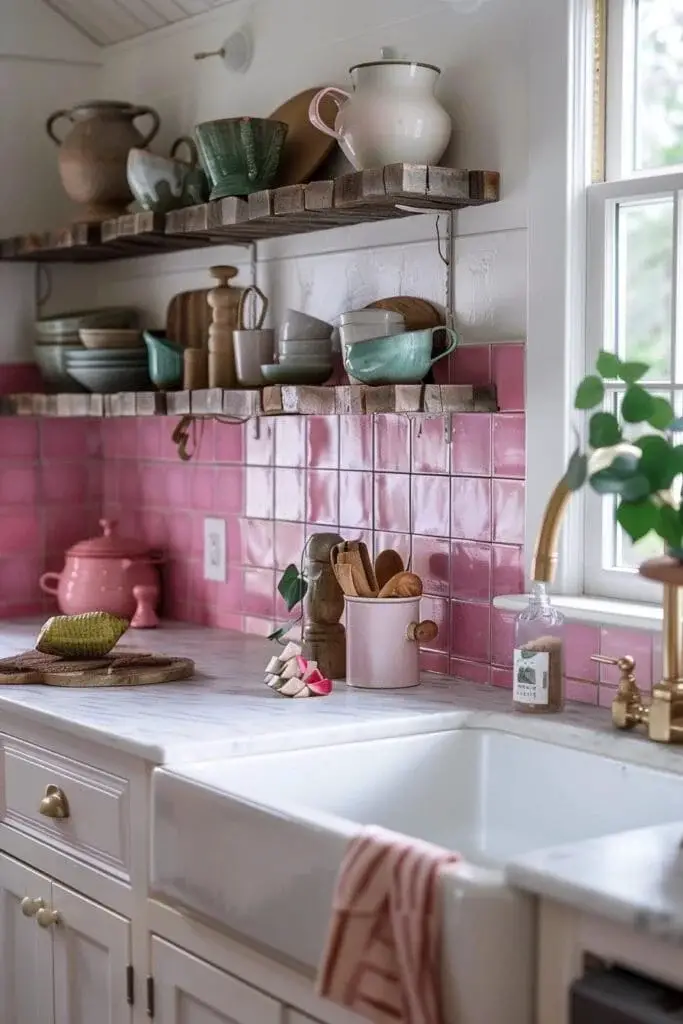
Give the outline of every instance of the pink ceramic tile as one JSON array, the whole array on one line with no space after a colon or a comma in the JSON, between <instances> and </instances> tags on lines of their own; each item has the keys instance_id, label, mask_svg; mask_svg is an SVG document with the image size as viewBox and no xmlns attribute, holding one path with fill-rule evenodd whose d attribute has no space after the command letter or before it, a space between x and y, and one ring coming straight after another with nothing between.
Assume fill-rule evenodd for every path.
<instances>
[{"instance_id":1,"label":"pink ceramic tile","mask_svg":"<svg viewBox=\"0 0 683 1024\"><path fill-rule=\"evenodd\" d=\"M342 471L339 475L339 522L342 527L346 527L372 530L373 524L373 481L372 474L366 472Z\"/></svg>"},{"instance_id":2,"label":"pink ceramic tile","mask_svg":"<svg viewBox=\"0 0 683 1024\"><path fill-rule=\"evenodd\" d=\"M92 455L98 455L100 450L100 432L99 425L88 420L70 419L52 419L41 424L41 454L43 459L51 461L76 460Z\"/></svg>"},{"instance_id":3,"label":"pink ceramic tile","mask_svg":"<svg viewBox=\"0 0 683 1024\"><path fill-rule=\"evenodd\" d=\"M129 506L136 507L142 502L144 494L143 479L151 484L155 483L153 474L134 462L122 462L112 464L117 468L118 488L118 499L121 503ZM107 477L109 474L109 468L107 468ZM149 495L150 501L153 495Z\"/></svg>"},{"instance_id":4,"label":"pink ceramic tile","mask_svg":"<svg viewBox=\"0 0 683 1024\"><path fill-rule=\"evenodd\" d=\"M403 560L404 566L413 568L411 556L412 547L411 545L412 539L410 534L406 533L399 533L380 531L374 533L374 558L383 550L392 549L398 552ZM434 590L431 592L435 593L438 591Z\"/></svg>"},{"instance_id":5,"label":"pink ceramic tile","mask_svg":"<svg viewBox=\"0 0 683 1024\"><path fill-rule=\"evenodd\" d=\"M266 417L256 420L252 420L246 426L245 461L248 466L272 466L274 459L274 426L272 421Z\"/></svg>"},{"instance_id":6,"label":"pink ceramic tile","mask_svg":"<svg viewBox=\"0 0 683 1024\"><path fill-rule=\"evenodd\" d=\"M524 501L524 481L519 481L493 479L492 484L492 500L493 538L494 542L521 545L524 540L525 508Z\"/></svg>"},{"instance_id":7,"label":"pink ceramic tile","mask_svg":"<svg viewBox=\"0 0 683 1024\"><path fill-rule=\"evenodd\" d=\"M164 468L165 476L166 502L173 508L189 508L191 501L191 477L189 464L180 464L174 465L158 464Z\"/></svg>"},{"instance_id":8,"label":"pink ceramic tile","mask_svg":"<svg viewBox=\"0 0 683 1024\"><path fill-rule=\"evenodd\" d=\"M42 497L45 502L52 503L78 504L84 500L88 492L88 469L86 463L63 463L58 466L43 466L42 479Z\"/></svg>"},{"instance_id":9,"label":"pink ceramic tile","mask_svg":"<svg viewBox=\"0 0 683 1024\"><path fill-rule=\"evenodd\" d=\"M463 477L451 479L451 534L453 538L486 541L491 541L491 481L482 478Z\"/></svg>"},{"instance_id":10,"label":"pink ceramic tile","mask_svg":"<svg viewBox=\"0 0 683 1024\"><path fill-rule=\"evenodd\" d=\"M34 419L12 418L5 418L2 424L2 446L0 452L0 460L9 459L19 459L32 460L37 458L39 453L39 438L38 421Z\"/></svg>"},{"instance_id":11,"label":"pink ceramic tile","mask_svg":"<svg viewBox=\"0 0 683 1024\"><path fill-rule=\"evenodd\" d=\"M339 464L339 422L337 417L331 416L323 417L309 417L307 421L307 454L308 466L319 469L337 469Z\"/></svg>"},{"instance_id":12,"label":"pink ceramic tile","mask_svg":"<svg viewBox=\"0 0 683 1024\"><path fill-rule=\"evenodd\" d=\"M565 630L565 672L567 676L577 680L582 680L596 683L599 678L599 665L591 660L592 655L599 654L600 644L600 630L596 627L573 623L567 623Z\"/></svg>"},{"instance_id":13,"label":"pink ceramic tile","mask_svg":"<svg viewBox=\"0 0 683 1024\"><path fill-rule=\"evenodd\" d=\"M491 659L493 664L500 667L511 668L513 663L513 656L515 637L515 627L516 617L515 613L505 612L492 608L491 613Z\"/></svg>"},{"instance_id":14,"label":"pink ceramic tile","mask_svg":"<svg viewBox=\"0 0 683 1024\"><path fill-rule=\"evenodd\" d=\"M245 634L265 638L270 634L273 628L272 616L261 618L253 616L245 616L243 620L243 630Z\"/></svg>"},{"instance_id":15,"label":"pink ceramic tile","mask_svg":"<svg viewBox=\"0 0 683 1024\"><path fill-rule=\"evenodd\" d=\"M469 541L454 541L451 545L451 596L463 600L489 600L491 595L491 545Z\"/></svg>"},{"instance_id":16,"label":"pink ceramic tile","mask_svg":"<svg viewBox=\"0 0 683 1024\"><path fill-rule=\"evenodd\" d=\"M10 510L0 509L0 555L14 555L26 553L39 554L42 547L42 536L39 513L37 509L27 507L22 509L17 507Z\"/></svg>"},{"instance_id":17,"label":"pink ceramic tile","mask_svg":"<svg viewBox=\"0 0 683 1024\"><path fill-rule=\"evenodd\" d=\"M525 408L525 345L521 344L501 344L492 346L492 368L493 382L496 387L498 405L501 412L522 412Z\"/></svg>"},{"instance_id":18,"label":"pink ceramic tile","mask_svg":"<svg viewBox=\"0 0 683 1024\"><path fill-rule=\"evenodd\" d=\"M209 512L213 510L215 503L215 491L216 471L213 466L205 465L195 465L193 469L189 490L189 501L192 508L199 511Z\"/></svg>"},{"instance_id":19,"label":"pink ceramic tile","mask_svg":"<svg viewBox=\"0 0 683 1024\"><path fill-rule=\"evenodd\" d=\"M412 476L412 505L411 509L412 523L412 532L416 533L447 538L450 532L450 482L448 477L430 476Z\"/></svg>"},{"instance_id":20,"label":"pink ceramic tile","mask_svg":"<svg viewBox=\"0 0 683 1024\"><path fill-rule=\"evenodd\" d=\"M38 466L29 464L25 466L17 464L0 462L0 501L4 505L24 504L29 505L36 503L38 492Z\"/></svg>"},{"instance_id":21,"label":"pink ceramic tile","mask_svg":"<svg viewBox=\"0 0 683 1024\"><path fill-rule=\"evenodd\" d=\"M274 537L273 522L269 520L247 519L240 519L240 529L242 538L241 549L244 554L244 564L249 567L262 568L274 568Z\"/></svg>"},{"instance_id":22,"label":"pink ceramic tile","mask_svg":"<svg viewBox=\"0 0 683 1024\"><path fill-rule=\"evenodd\" d=\"M437 597L425 596L420 603L420 620L431 620L437 624L439 631L438 636L426 646L431 650L441 651L445 654L449 652L450 634L450 607L447 599Z\"/></svg>"},{"instance_id":23,"label":"pink ceramic tile","mask_svg":"<svg viewBox=\"0 0 683 1024\"><path fill-rule=\"evenodd\" d=\"M449 657L446 653L422 649L419 656L419 663L421 672L428 672L445 676L449 674Z\"/></svg>"},{"instance_id":24,"label":"pink ceramic tile","mask_svg":"<svg viewBox=\"0 0 683 1024\"><path fill-rule=\"evenodd\" d=\"M214 437L214 456L216 462L240 464L244 462L246 446L244 440L245 429L250 429L247 424L247 428L240 424L229 424L217 423Z\"/></svg>"},{"instance_id":25,"label":"pink ceramic tile","mask_svg":"<svg viewBox=\"0 0 683 1024\"><path fill-rule=\"evenodd\" d=\"M245 510L245 504L247 500L245 493L248 481L252 480L252 502L256 505L258 500L257 496L259 488L263 487L265 496L268 480L272 483L272 470L267 470L260 467L246 467L234 465L222 465L215 468L214 489L214 510L221 515L241 515ZM268 509L272 514L272 495L269 502L264 503L263 517L268 518Z\"/></svg>"},{"instance_id":26,"label":"pink ceramic tile","mask_svg":"<svg viewBox=\"0 0 683 1024\"><path fill-rule=\"evenodd\" d=\"M375 421L374 464L376 471L393 472L408 472L410 468L410 421L406 416L392 415L376 415Z\"/></svg>"},{"instance_id":27,"label":"pink ceramic tile","mask_svg":"<svg viewBox=\"0 0 683 1024\"><path fill-rule=\"evenodd\" d=\"M412 539L412 570L422 578L425 593L444 597L450 596L450 552L449 541L444 539L414 535Z\"/></svg>"},{"instance_id":28,"label":"pink ceramic tile","mask_svg":"<svg viewBox=\"0 0 683 1024\"><path fill-rule=\"evenodd\" d=\"M6 395L28 393L44 393L44 385L42 377L36 363L19 363L17 364L5 364L0 367L0 394Z\"/></svg>"},{"instance_id":29,"label":"pink ceramic tile","mask_svg":"<svg viewBox=\"0 0 683 1024\"><path fill-rule=\"evenodd\" d=\"M306 519L308 523L336 526L339 520L339 472L329 470L309 469L307 476L307 502Z\"/></svg>"},{"instance_id":30,"label":"pink ceramic tile","mask_svg":"<svg viewBox=\"0 0 683 1024\"><path fill-rule=\"evenodd\" d=\"M375 472L374 480L375 528L381 531L404 533L410 532L410 477L406 474L396 474Z\"/></svg>"},{"instance_id":31,"label":"pink ceramic tile","mask_svg":"<svg viewBox=\"0 0 683 1024\"><path fill-rule=\"evenodd\" d=\"M290 564L300 565L305 542L305 528L303 524L299 523L280 522L276 520L274 524L274 560L276 569L283 570Z\"/></svg>"},{"instance_id":32,"label":"pink ceramic tile","mask_svg":"<svg viewBox=\"0 0 683 1024\"><path fill-rule=\"evenodd\" d=\"M453 677L473 683L478 684L490 684L490 666L482 663L455 658L451 658L449 672Z\"/></svg>"},{"instance_id":33,"label":"pink ceramic tile","mask_svg":"<svg viewBox=\"0 0 683 1024\"><path fill-rule=\"evenodd\" d=\"M492 549L492 595L497 596L507 594L516 594L524 592L524 577L523 550L520 546L494 545Z\"/></svg>"},{"instance_id":34,"label":"pink ceramic tile","mask_svg":"<svg viewBox=\"0 0 683 1024\"><path fill-rule=\"evenodd\" d=\"M275 465L279 467L303 467L306 462L306 421L304 417L292 416L284 416L275 421Z\"/></svg>"},{"instance_id":35,"label":"pink ceramic tile","mask_svg":"<svg viewBox=\"0 0 683 1024\"><path fill-rule=\"evenodd\" d=\"M39 601L42 592L39 587L39 580L43 572L42 561L39 557L27 557L14 557L0 558L0 593L2 602L8 604L21 605Z\"/></svg>"},{"instance_id":36,"label":"pink ceramic tile","mask_svg":"<svg viewBox=\"0 0 683 1024\"><path fill-rule=\"evenodd\" d=\"M450 470L450 453L446 438L446 417L427 418L420 418L412 420L412 473L437 474L448 474Z\"/></svg>"},{"instance_id":37,"label":"pink ceramic tile","mask_svg":"<svg viewBox=\"0 0 683 1024\"><path fill-rule=\"evenodd\" d=\"M304 522L306 513L306 474L304 468L276 468L275 473L275 519L280 520L285 520L297 522Z\"/></svg>"},{"instance_id":38,"label":"pink ceramic tile","mask_svg":"<svg viewBox=\"0 0 683 1024\"><path fill-rule=\"evenodd\" d=\"M493 415L493 475L497 477L503 477L524 478L526 466L525 445L525 418L524 414Z\"/></svg>"},{"instance_id":39,"label":"pink ceramic tile","mask_svg":"<svg viewBox=\"0 0 683 1024\"><path fill-rule=\"evenodd\" d=\"M565 681L565 700L594 705L598 704L598 687L595 683L591 683L581 680L571 679L567 678Z\"/></svg>"},{"instance_id":40,"label":"pink ceramic tile","mask_svg":"<svg viewBox=\"0 0 683 1024\"><path fill-rule=\"evenodd\" d=\"M617 687L606 686L601 684L598 689L598 703L600 707L610 709L617 694Z\"/></svg>"},{"instance_id":41,"label":"pink ceramic tile","mask_svg":"<svg viewBox=\"0 0 683 1024\"><path fill-rule=\"evenodd\" d=\"M155 510L142 510L140 517L140 529L136 536L142 538L150 547L165 552L167 546L168 530L167 518L163 512ZM184 552L189 555L191 548L191 534L188 530L184 540ZM168 518L173 520L173 514Z\"/></svg>"},{"instance_id":42,"label":"pink ceramic tile","mask_svg":"<svg viewBox=\"0 0 683 1024\"><path fill-rule=\"evenodd\" d=\"M372 416L344 416L339 418L340 468L344 470L373 470L373 437Z\"/></svg>"},{"instance_id":43,"label":"pink ceramic tile","mask_svg":"<svg viewBox=\"0 0 683 1024\"><path fill-rule=\"evenodd\" d=\"M456 601L451 601L451 656L467 660L488 662L490 657L490 635L491 625L490 618L491 610L488 604L467 603Z\"/></svg>"},{"instance_id":44,"label":"pink ceramic tile","mask_svg":"<svg viewBox=\"0 0 683 1024\"><path fill-rule=\"evenodd\" d=\"M137 421L137 444L138 456L143 459L156 459L160 457L161 447L161 435L162 429L165 425L162 420L151 417L149 418L139 418Z\"/></svg>"},{"instance_id":45,"label":"pink ceramic tile","mask_svg":"<svg viewBox=\"0 0 683 1024\"><path fill-rule=\"evenodd\" d=\"M243 611L245 615L254 616L272 617L274 613L274 597L275 575L272 569L256 568L252 568L243 570Z\"/></svg>"},{"instance_id":46,"label":"pink ceramic tile","mask_svg":"<svg viewBox=\"0 0 683 1024\"><path fill-rule=\"evenodd\" d=\"M609 627L600 630L600 655L617 659L627 655L634 657L636 664L636 678L640 671L645 679L651 671L652 659L652 634L648 632ZM600 683L616 686L619 680L619 672L616 666L600 665Z\"/></svg>"},{"instance_id":47,"label":"pink ceramic tile","mask_svg":"<svg viewBox=\"0 0 683 1024\"><path fill-rule=\"evenodd\" d=\"M198 432L197 449L194 455L194 460L195 464L212 464L215 460L215 432L218 425L215 421L203 418L198 425Z\"/></svg>"},{"instance_id":48,"label":"pink ceramic tile","mask_svg":"<svg viewBox=\"0 0 683 1024\"><path fill-rule=\"evenodd\" d=\"M69 548L78 542L86 539L87 535L83 527L80 516L76 516L72 508L56 505L48 510L45 516L45 550L60 556Z\"/></svg>"},{"instance_id":49,"label":"pink ceramic tile","mask_svg":"<svg viewBox=\"0 0 683 1024\"><path fill-rule=\"evenodd\" d=\"M492 418L490 414L482 413L452 415L451 471L454 475L491 476L491 442Z\"/></svg>"},{"instance_id":50,"label":"pink ceramic tile","mask_svg":"<svg viewBox=\"0 0 683 1024\"><path fill-rule=\"evenodd\" d=\"M512 670L510 669L497 667L493 666L491 670L491 684L497 687L512 690Z\"/></svg>"},{"instance_id":51,"label":"pink ceramic tile","mask_svg":"<svg viewBox=\"0 0 683 1024\"><path fill-rule=\"evenodd\" d=\"M168 515L159 514L160 520L154 528L159 532L159 539L155 541L157 545L161 544L167 548L171 557L175 558L179 557L203 559L204 543L204 515L200 513L193 513L177 510L171 510ZM161 538L162 527L165 532L165 538ZM149 510L145 514L146 518L151 514ZM151 525L153 521L147 520Z\"/></svg>"},{"instance_id":52,"label":"pink ceramic tile","mask_svg":"<svg viewBox=\"0 0 683 1024\"><path fill-rule=\"evenodd\" d=\"M451 383L459 384L484 385L491 383L491 345L464 345L459 347L453 356L453 361L451 365Z\"/></svg>"},{"instance_id":53,"label":"pink ceramic tile","mask_svg":"<svg viewBox=\"0 0 683 1024\"><path fill-rule=\"evenodd\" d=\"M248 517L270 519L274 514L274 472L272 468L256 466L248 466L245 471L246 479L246 496L244 504L244 511Z\"/></svg>"}]
</instances>

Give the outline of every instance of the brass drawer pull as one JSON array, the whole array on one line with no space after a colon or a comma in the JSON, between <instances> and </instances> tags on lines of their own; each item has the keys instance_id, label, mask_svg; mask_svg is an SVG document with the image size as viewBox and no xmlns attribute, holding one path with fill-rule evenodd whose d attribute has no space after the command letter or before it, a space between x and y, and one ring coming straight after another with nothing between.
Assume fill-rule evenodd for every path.
<instances>
[{"instance_id":1,"label":"brass drawer pull","mask_svg":"<svg viewBox=\"0 0 683 1024\"><path fill-rule=\"evenodd\" d=\"M65 819L69 817L70 813L68 801L64 792L58 787L54 785L47 785L45 795L40 804L39 809L40 814L53 819Z\"/></svg>"},{"instance_id":2,"label":"brass drawer pull","mask_svg":"<svg viewBox=\"0 0 683 1024\"><path fill-rule=\"evenodd\" d=\"M34 898L26 896L28 897L23 898L20 905L22 913L25 917L31 918L36 916L40 910L44 907L44 900L41 898Z\"/></svg>"}]
</instances>

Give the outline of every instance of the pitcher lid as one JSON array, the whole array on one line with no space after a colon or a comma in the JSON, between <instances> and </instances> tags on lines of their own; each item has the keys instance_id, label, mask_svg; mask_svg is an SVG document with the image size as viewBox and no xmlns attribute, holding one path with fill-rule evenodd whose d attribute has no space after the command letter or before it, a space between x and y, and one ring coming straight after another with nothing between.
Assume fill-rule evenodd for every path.
<instances>
[{"instance_id":1,"label":"pitcher lid","mask_svg":"<svg viewBox=\"0 0 683 1024\"><path fill-rule=\"evenodd\" d=\"M431 70L440 75L442 70L438 66L424 62L407 59L399 59L391 58L359 63L353 66L348 70L350 74L357 70L364 68L391 66L401 66L418 67Z\"/></svg>"},{"instance_id":2,"label":"pitcher lid","mask_svg":"<svg viewBox=\"0 0 683 1024\"><path fill-rule=\"evenodd\" d=\"M118 524L115 520L103 519L99 521L104 533L100 536L79 542L67 551L67 555L72 556L122 559L127 558L139 558L149 555L150 547L143 542L130 538L121 537L118 533Z\"/></svg>"}]
</instances>

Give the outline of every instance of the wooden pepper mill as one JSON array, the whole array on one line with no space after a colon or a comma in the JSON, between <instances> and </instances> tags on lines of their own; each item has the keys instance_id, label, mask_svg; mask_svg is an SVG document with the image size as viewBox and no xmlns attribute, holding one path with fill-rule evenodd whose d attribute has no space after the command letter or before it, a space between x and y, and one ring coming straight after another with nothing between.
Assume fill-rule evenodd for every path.
<instances>
[{"instance_id":1,"label":"wooden pepper mill","mask_svg":"<svg viewBox=\"0 0 683 1024\"><path fill-rule=\"evenodd\" d=\"M344 610L344 598L331 566L330 555L333 547L343 542L343 538L333 533L317 533L312 536L308 544L305 571L308 581L308 591L304 600L303 656L307 659L316 661L323 675L330 679L344 679L346 674L346 640L345 627L339 622Z\"/></svg>"},{"instance_id":2,"label":"wooden pepper mill","mask_svg":"<svg viewBox=\"0 0 683 1024\"><path fill-rule=\"evenodd\" d=\"M229 266L215 266L210 268L210 273L219 283L208 294L208 303L212 310L212 323L209 330L209 357L208 380L209 388L233 388L237 386L233 339L233 332L239 325L239 309L242 289L231 287L229 283L238 273L237 268Z\"/></svg>"}]
</instances>

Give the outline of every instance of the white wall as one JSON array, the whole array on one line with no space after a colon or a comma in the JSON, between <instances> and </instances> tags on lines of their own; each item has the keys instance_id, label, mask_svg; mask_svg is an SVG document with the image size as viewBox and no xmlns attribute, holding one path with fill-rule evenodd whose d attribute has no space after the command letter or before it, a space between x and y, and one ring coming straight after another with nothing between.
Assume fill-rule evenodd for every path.
<instances>
[{"instance_id":1,"label":"white wall","mask_svg":"<svg viewBox=\"0 0 683 1024\"><path fill-rule=\"evenodd\" d=\"M163 119L162 135L152 146L163 152L177 135L189 133L198 121L239 114L268 115L284 100L307 86L347 83L350 64L379 56L381 46L394 46L401 52L444 68L439 95L453 117L456 131L446 160L456 166L501 170L504 201L491 207L458 214L454 305L464 337L469 340L505 340L524 336L526 323L526 183L528 170L525 0L489 0L472 14L460 14L442 0L276 0L237 0L216 12L106 50L98 94L156 105ZM437 254L434 217L430 215L399 223L357 227L259 244L258 277L272 298L275 317L289 303L326 317L386 294L416 294L444 303L445 269ZM175 291L208 285L207 267L214 263L245 261L245 250L216 250L135 260L91 268L54 268L53 310L83 302L135 301L145 310L149 324L162 324L166 304ZM247 20L252 25L256 43L254 64L245 76L228 74L218 59L195 63L193 52L218 47L227 34Z\"/></svg>"}]
</instances>

